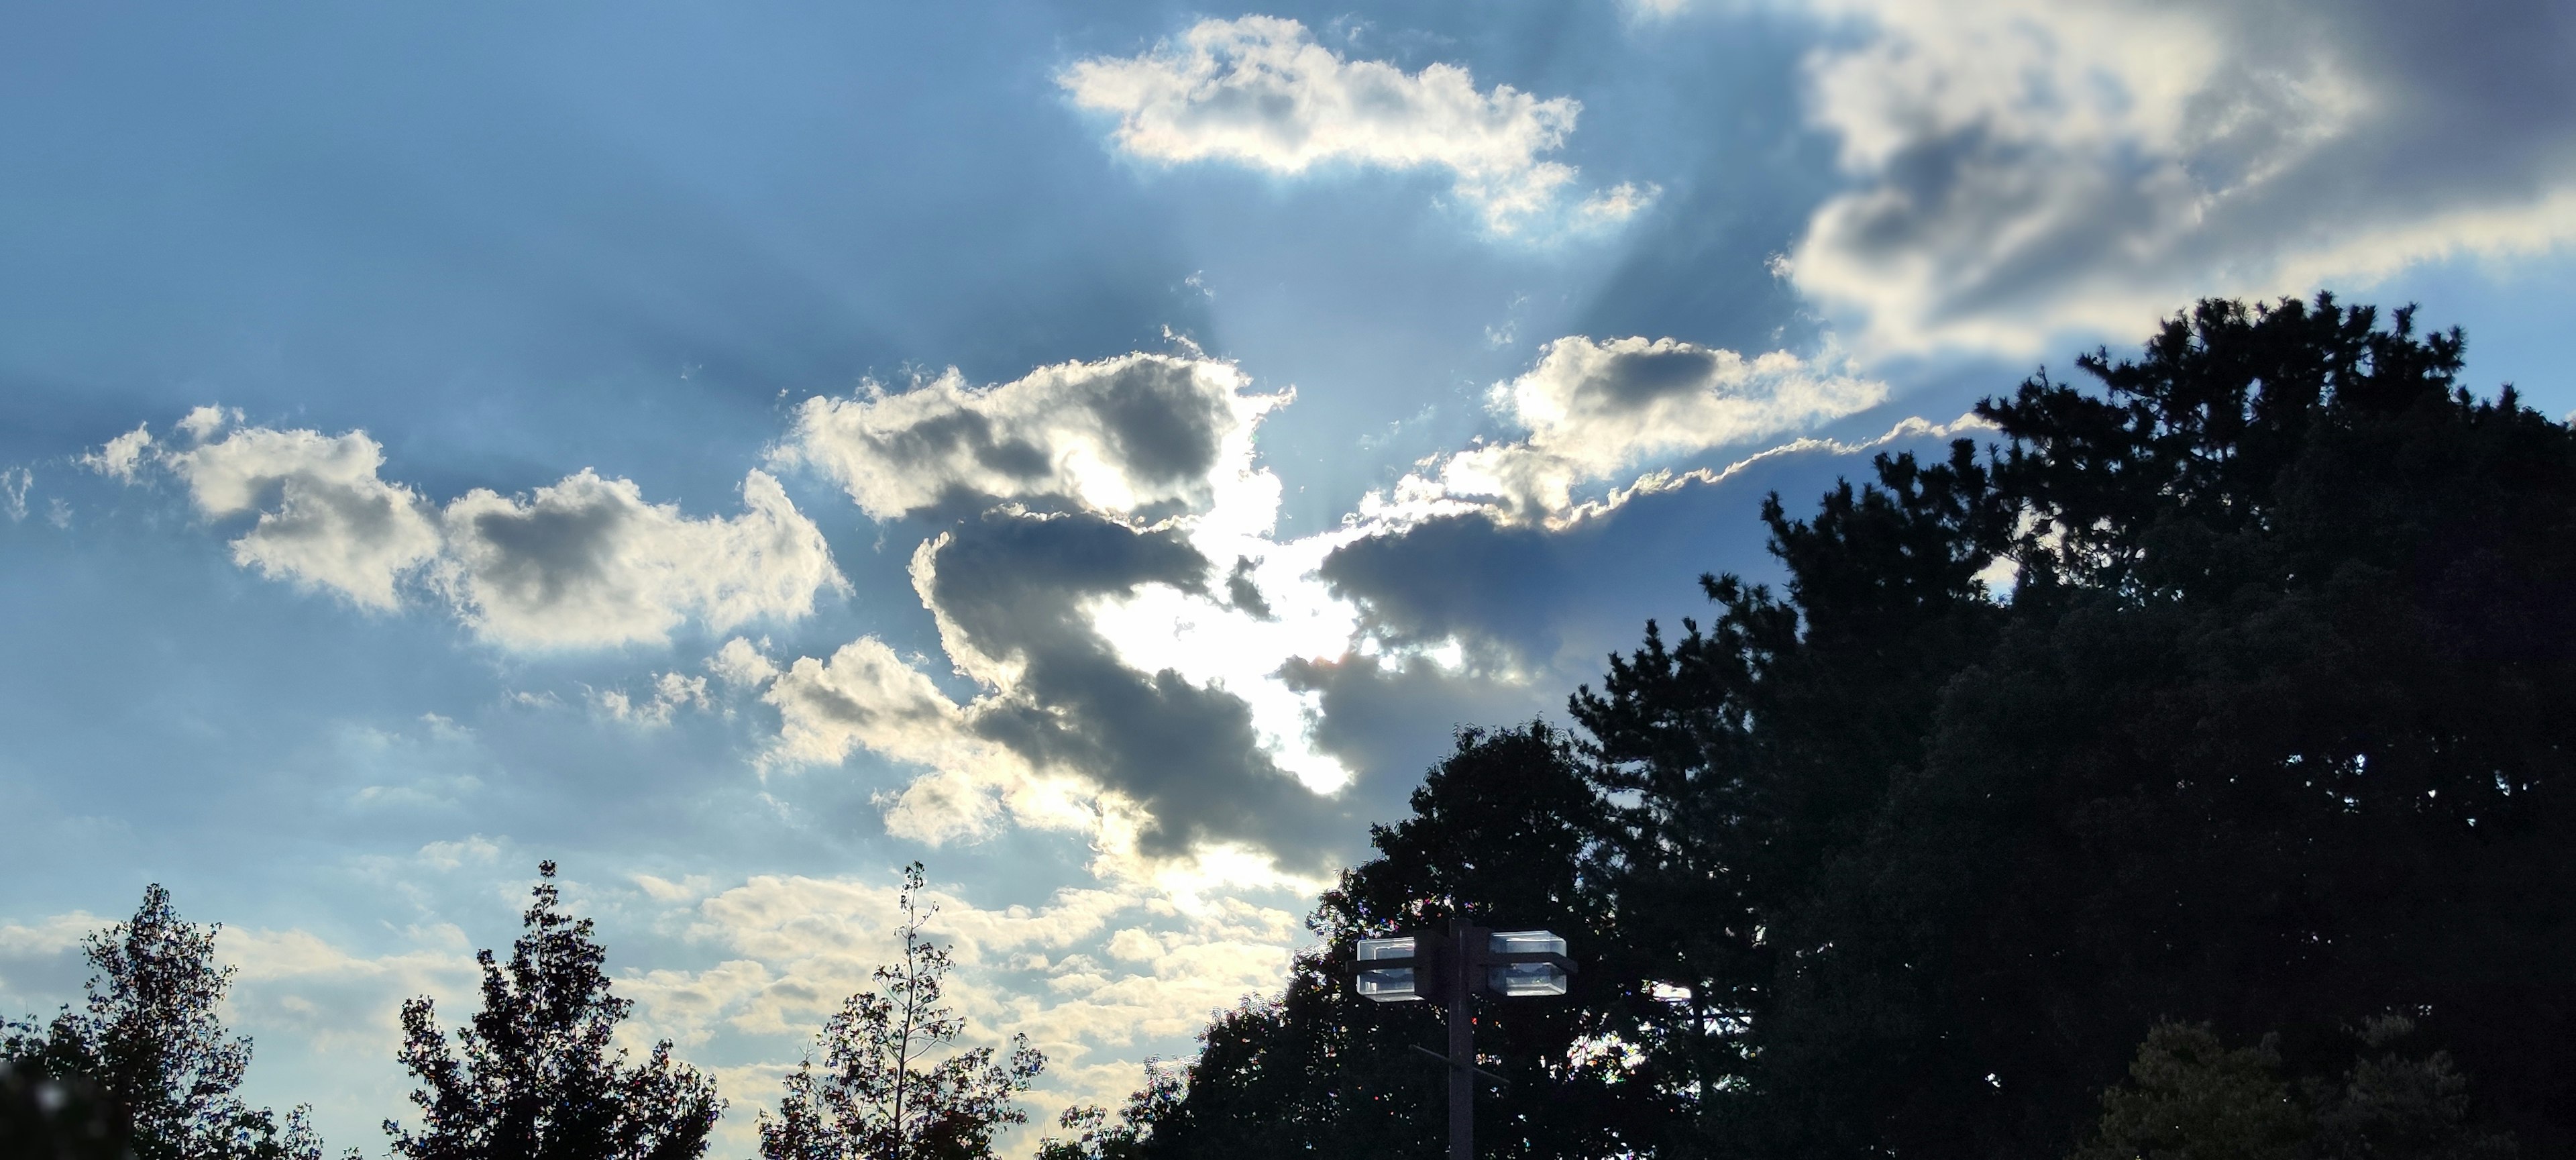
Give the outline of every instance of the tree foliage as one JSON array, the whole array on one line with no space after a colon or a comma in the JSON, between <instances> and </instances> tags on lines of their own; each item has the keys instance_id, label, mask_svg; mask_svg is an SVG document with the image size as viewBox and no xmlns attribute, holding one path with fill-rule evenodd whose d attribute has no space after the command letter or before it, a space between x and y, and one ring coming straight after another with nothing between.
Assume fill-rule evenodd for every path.
<instances>
[{"instance_id":1,"label":"tree foliage","mask_svg":"<svg viewBox=\"0 0 2576 1160\"><path fill-rule=\"evenodd\" d=\"M1574 933L1587 970L1568 1004L1496 1006L1478 1031L1549 1078L1480 1101L1490 1154L2058 1159L2080 1145L2149 1029L2176 1019L2237 1042L2273 1032L2282 1076L2345 1075L2353 1018L2408 1011L2444 1070L2351 1071L2346 1087L2438 1104L2541 1155L2576 1147L2576 1071L2561 1064L2575 1016L2563 965L2576 959L2576 861L2568 845L2576 667L2576 436L2504 392L2482 400L2457 386L2463 339L2325 297L2260 305L2211 300L2167 322L2133 358L2083 357L2084 387L2041 374L1977 408L1999 437L1931 460L1881 455L1872 485L1839 485L1802 519L1773 495L1760 509L1784 579L1702 578L1715 615L1646 639L1571 700L1580 751L1468 739L1316 916L1330 943L1273 1003L1247 1005L1212 1024L1186 1094L1144 1137L1172 1156L1332 1154L1427 1148L1437 1106L1401 1046L1431 1039L1427 1014L1352 1004L1331 972L1353 937L1448 913L1511 914ZM1629 1064L1588 1074L1576 1062L1608 1041Z\"/></svg>"},{"instance_id":2,"label":"tree foliage","mask_svg":"<svg viewBox=\"0 0 2576 1160\"><path fill-rule=\"evenodd\" d=\"M81 1008L66 1007L45 1026L15 1021L0 1029L0 1054L20 1082L61 1081L60 1092L87 1092L139 1160L300 1160L322 1151L300 1107L282 1119L266 1108L252 1108L236 1095L252 1056L251 1038L230 1036L218 1012L235 971L216 962L213 946L221 926L192 924L178 914L166 889L153 883L132 918L86 937L83 952L96 973L87 981Z\"/></svg>"},{"instance_id":3,"label":"tree foliage","mask_svg":"<svg viewBox=\"0 0 2576 1160\"><path fill-rule=\"evenodd\" d=\"M2415 1030L2412 1019L2390 1015L2368 1020L2356 1037L2364 1050L2340 1077L2285 1077L2276 1034L2250 1047L2228 1049L2208 1026L2164 1022L2152 1027L2129 1069L2129 1081L2103 1093L2101 1120L2071 1160L2504 1160L2517 1154L2511 1137L2470 1126L2467 1081L2444 1051L2417 1058L2392 1049Z\"/></svg>"},{"instance_id":4,"label":"tree foliage","mask_svg":"<svg viewBox=\"0 0 2576 1160\"><path fill-rule=\"evenodd\" d=\"M1671 1100L1615 1046L1634 1028L1643 980L1615 953L1612 917L1585 882L1584 858L1604 809L1583 778L1567 736L1542 723L1520 729L1462 731L1455 749L1412 795L1412 818L1371 831L1376 856L1344 873L1310 922L1324 942L1295 963L1285 994L1273 1002L1246 1001L1205 1030L1203 1051L1187 1070L1185 1099L1141 1100L1130 1110L1130 1130L1142 1126L1140 1155L1256 1158L1323 1155L1436 1154L1445 1136L1445 1072L1407 1049L1441 1043L1440 1016L1425 1003L1380 1004L1355 998L1339 969L1360 937L1462 917L1491 928L1551 928L1586 948L1587 968L1575 976L1569 1001L1493 1007L1479 1021L1483 1066L1512 1081L1512 1098L1486 1101L1478 1132L1487 1155L1518 1157L1617 1156L1653 1138Z\"/></svg>"},{"instance_id":5,"label":"tree foliage","mask_svg":"<svg viewBox=\"0 0 2576 1160\"><path fill-rule=\"evenodd\" d=\"M695 1160L723 1107L709 1078L671 1058L669 1041L657 1043L642 1063L629 1063L625 1049L611 1049L614 1032L633 1004L613 995L591 919L575 919L562 910L554 862L542 862L522 930L505 965L489 950L480 951L482 1008L449 1040L428 997L407 1001L400 1012L405 1038L398 1058L419 1082L411 1097L423 1119L417 1132L387 1120L395 1154L408 1160Z\"/></svg>"},{"instance_id":6,"label":"tree foliage","mask_svg":"<svg viewBox=\"0 0 2576 1160\"><path fill-rule=\"evenodd\" d=\"M1005 1126L1028 1122L1015 1100L1043 1070L1045 1058L1018 1035L1008 1056L998 1057L992 1047L977 1047L937 1057L965 1033L965 1023L944 1000L945 980L952 966L949 950L925 937L924 928L937 909L921 899L925 872L917 861L906 868L899 901L901 957L873 973L882 990L857 993L827 1022L818 1039L825 1055L819 1072L810 1056L787 1079L778 1112L759 1117L760 1151L764 1160L963 1160L991 1156L993 1136Z\"/></svg>"}]
</instances>

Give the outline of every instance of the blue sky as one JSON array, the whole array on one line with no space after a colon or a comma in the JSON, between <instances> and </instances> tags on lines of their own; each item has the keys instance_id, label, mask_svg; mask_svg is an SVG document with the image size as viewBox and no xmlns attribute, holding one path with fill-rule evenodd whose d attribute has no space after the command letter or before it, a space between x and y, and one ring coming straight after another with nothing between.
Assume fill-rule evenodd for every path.
<instances>
[{"instance_id":1,"label":"blue sky","mask_svg":"<svg viewBox=\"0 0 2576 1160\"><path fill-rule=\"evenodd\" d=\"M1649 618L1695 614L1700 571L1768 572L1753 509L1771 488L1798 507L1879 450L1938 447L1974 400L2101 343L2118 350L2197 295L2338 292L2468 327L2472 384L2514 383L2551 415L2576 407L2556 349L2576 283L2576 107L2563 6L2497 1L2430 26L2397 5L1576 1L1218 9L1145 4L57 6L18 13L0 57L0 704L0 1006L42 1012L77 991L76 938L163 881L242 968L232 1016L258 1040L254 1096L313 1105L332 1144L381 1147L376 1121L402 1111L394 1006L426 992L461 1019L473 947L506 943L537 859L558 858L639 1018L724 1083L729 1155L814 1026L882 957L897 866L928 863L978 1036L1028 1031L1055 1059L1035 1115L1131 1089L1144 1057L1182 1053L1209 1010L1275 985L1319 882L1356 855L1459 726L1549 715Z\"/></svg>"}]
</instances>

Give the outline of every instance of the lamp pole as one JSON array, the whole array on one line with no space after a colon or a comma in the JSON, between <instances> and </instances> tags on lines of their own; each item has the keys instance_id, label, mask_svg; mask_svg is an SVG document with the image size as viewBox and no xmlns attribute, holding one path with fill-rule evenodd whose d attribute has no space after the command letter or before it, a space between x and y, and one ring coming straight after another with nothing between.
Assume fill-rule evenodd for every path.
<instances>
[{"instance_id":1,"label":"lamp pole","mask_svg":"<svg viewBox=\"0 0 2576 1160\"><path fill-rule=\"evenodd\" d=\"M1483 949L1478 944L1488 932L1453 917L1451 924L1451 952L1448 956L1455 970L1448 982L1448 1076L1449 1160L1474 1160L1473 1082L1472 1068L1475 1060L1471 1001L1477 952Z\"/></svg>"},{"instance_id":2,"label":"lamp pole","mask_svg":"<svg viewBox=\"0 0 2576 1160\"><path fill-rule=\"evenodd\" d=\"M1447 1011L1447 1050L1444 1055L1416 1045L1411 1050L1443 1062L1448 1070L1449 1160L1474 1160L1473 1096L1479 1078L1507 1087L1507 1080L1475 1066L1473 1001L1479 993L1497 998L1563 996L1573 967L1563 939L1546 930L1496 932L1453 917L1445 935L1421 929L1386 938L1360 940L1351 969L1357 994L1379 1002L1444 1000Z\"/></svg>"}]
</instances>

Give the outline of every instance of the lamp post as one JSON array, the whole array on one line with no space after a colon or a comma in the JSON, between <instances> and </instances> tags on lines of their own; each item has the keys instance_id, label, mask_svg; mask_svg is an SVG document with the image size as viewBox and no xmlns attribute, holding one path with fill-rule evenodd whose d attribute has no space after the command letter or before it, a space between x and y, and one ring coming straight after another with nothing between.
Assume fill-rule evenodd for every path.
<instances>
[{"instance_id":1,"label":"lamp post","mask_svg":"<svg viewBox=\"0 0 2576 1160\"><path fill-rule=\"evenodd\" d=\"M1563 996L1576 965L1567 956L1565 939L1547 931L1495 931L1452 918L1447 931L1414 930L1384 938L1359 940L1352 969L1356 994L1378 1002L1432 1001L1447 1006L1447 1055L1416 1046L1413 1050L1443 1061L1448 1067L1449 1160L1473 1160L1473 1083L1478 1076L1500 1085L1508 1082L1475 1066L1471 999Z\"/></svg>"}]
</instances>

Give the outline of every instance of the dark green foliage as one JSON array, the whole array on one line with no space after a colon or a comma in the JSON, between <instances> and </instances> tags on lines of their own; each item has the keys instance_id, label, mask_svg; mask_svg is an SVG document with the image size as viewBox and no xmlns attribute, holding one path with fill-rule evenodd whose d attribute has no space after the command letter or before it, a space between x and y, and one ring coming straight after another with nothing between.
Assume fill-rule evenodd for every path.
<instances>
[{"instance_id":1,"label":"dark green foliage","mask_svg":"<svg viewBox=\"0 0 2576 1160\"><path fill-rule=\"evenodd\" d=\"M1460 911L1567 930L1589 969L1566 1005L1500 1008L1482 1034L1544 1080L1487 1101L1486 1154L2057 1160L2081 1144L2150 1028L2181 1019L2228 1043L2278 1033L2251 1057L2165 1041L2154 1063L2206 1078L2242 1113L2282 1083L2302 1111L2301 1155L2475 1155L2508 1132L2535 1156L2576 1149L2576 873L2567 778L2576 729L2576 435L2503 394L2483 401L2456 387L2462 340L2324 297L2258 306L2212 300L2167 323L2134 360L2084 357L2085 390L2040 375L1978 409L2002 440L1984 452L1961 440L1941 462L1881 456L1872 487L1838 486L1806 520L1773 498L1761 510L1788 581L1779 589L1705 576L1717 616L1669 641L1659 629L1573 700L1587 786L1545 733L1471 736L1316 917L1329 942L1276 1003L1249 1005L1212 1025L1185 1099L1158 1113L1144 1139L1158 1157L1433 1152L1437 1078L1401 1052L1436 1035L1429 1012L1353 1004L1332 972L1353 937ZM2369 1011L2413 1012L2424 1054L2356 1060L2344 1022ZM1572 1043L1607 1033L1644 1055L1635 1071L1565 1065ZM2405 1140L2426 1124L2446 1124L2468 1153Z\"/></svg>"},{"instance_id":2,"label":"dark green foliage","mask_svg":"<svg viewBox=\"0 0 2576 1160\"><path fill-rule=\"evenodd\" d=\"M301 1160L321 1154L301 1107L281 1120L269 1109L252 1109L235 1095L252 1056L250 1038L228 1036L218 1011L234 971L216 964L213 945L221 926L191 924L177 914L167 890L154 883L132 918L86 938L85 955L97 973L88 980L82 1008L66 1007L46 1026L14 1021L0 1028L0 1054L23 1083L41 1083L46 1077L69 1081L56 1091L82 1097L86 1116L106 1116L140 1160Z\"/></svg>"},{"instance_id":3,"label":"dark green foliage","mask_svg":"<svg viewBox=\"0 0 2576 1160\"><path fill-rule=\"evenodd\" d=\"M884 990L854 994L826 1024L819 1038L825 1057L820 1073L809 1056L785 1081L785 1093L775 1117L764 1111L758 1125L763 1160L974 1160L991 1156L993 1136L1004 1127L1028 1122L1014 1101L1042 1073L1045 1058L1019 1035L1009 1056L997 1059L993 1047L978 1047L934 1059L965 1032L965 1024L943 1000L950 952L922 935L936 907L923 904L924 869L917 861L906 868L900 898L902 958L873 973Z\"/></svg>"},{"instance_id":4,"label":"dark green foliage","mask_svg":"<svg viewBox=\"0 0 2576 1160\"><path fill-rule=\"evenodd\" d=\"M2466 1079L2444 1051L2417 1058L2388 1049L2414 1031L2414 1022L2395 1015L2369 1020L2359 1037L2364 1051L2339 1077L2286 1080L2275 1035L2251 1047L2229 1050L2207 1026L2161 1022L2150 1030L2124 1083L2103 1093L2101 1120L2072 1160L2507 1160L2518 1153L2510 1137L2470 1126Z\"/></svg>"},{"instance_id":5,"label":"dark green foliage","mask_svg":"<svg viewBox=\"0 0 2576 1160\"><path fill-rule=\"evenodd\" d=\"M1406 1048L1442 1044L1441 1017L1425 1003L1379 1004L1356 998L1338 969L1359 937L1461 917L1499 929L1543 927L1567 936L1587 962L1568 999L1490 1005L1479 1018L1478 1046L1486 1067L1512 1080L1509 1092L1480 1099L1479 1132L1483 1154L1499 1157L1613 1157L1652 1137L1669 1103L1649 1074L1626 1069L1615 1051L1577 1051L1578 1042L1635 1030L1642 982L1625 967L1599 896L1585 887L1580 861L1601 823L1601 805L1581 778L1565 738L1542 724L1521 729L1463 732L1454 754L1430 772L1412 799L1414 818L1372 831L1378 856L1344 874L1311 921L1325 945L1297 962L1285 995L1271 1002L1247 1002L1204 1032L1204 1050L1188 1071L1186 1099L1159 1096L1130 1110L1129 1129L1144 1128L1141 1157L1436 1155L1445 1136L1445 1073Z\"/></svg>"},{"instance_id":6,"label":"dark green foliage","mask_svg":"<svg viewBox=\"0 0 2576 1160\"><path fill-rule=\"evenodd\" d=\"M427 997L406 1002L401 1010L405 1039L399 1058L421 1084L410 1096L423 1118L417 1133L387 1121L395 1153L406 1160L692 1160L702 1154L722 1106L712 1082L687 1065L672 1061L668 1041L657 1044L645 1062L629 1065L624 1049L611 1051L611 1038L632 1004L613 995L590 919L574 919L561 910L554 862L542 862L520 936L506 965L482 950L482 1007L450 1044Z\"/></svg>"}]
</instances>

